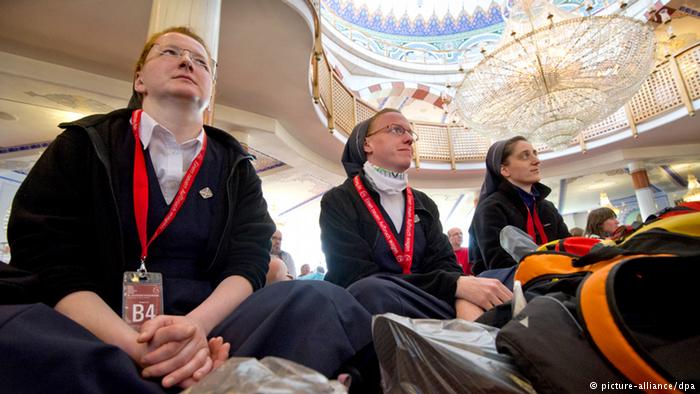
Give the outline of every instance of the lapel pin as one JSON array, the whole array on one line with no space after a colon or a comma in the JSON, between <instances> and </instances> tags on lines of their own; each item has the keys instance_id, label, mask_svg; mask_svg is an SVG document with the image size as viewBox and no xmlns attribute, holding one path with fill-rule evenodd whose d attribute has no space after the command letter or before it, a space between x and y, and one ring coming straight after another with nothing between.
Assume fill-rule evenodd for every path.
<instances>
[{"instance_id":1,"label":"lapel pin","mask_svg":"<svg viewBox=\"0 0 700 394\"><path fill-rule=\"evenodd\" d=\"M209 187L205 187L199 191L199 193L203 199L208 199L212 197L213 197L213 193Z\"/></svg>"}]
</instances>

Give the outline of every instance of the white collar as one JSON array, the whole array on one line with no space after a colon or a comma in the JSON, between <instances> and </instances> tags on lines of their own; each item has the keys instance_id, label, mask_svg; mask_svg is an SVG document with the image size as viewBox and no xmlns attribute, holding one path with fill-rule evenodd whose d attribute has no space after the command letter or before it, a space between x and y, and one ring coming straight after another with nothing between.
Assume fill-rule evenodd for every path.
<instances>
[{"instance_id":1,"label":"white collar","mask_svg":"<svg viewBox=\"0 0 700 394\"><path fill-rule=\"evenodd\" d=\"M174 140L175 138L174 134L170 130L159 124L150 116L144 111L142 113L139 134L140 139L144 149L147 149L152 139L153 133L157 126L161 130L171 135ZM196 141L197 146L203 145L204 133L203 127L196 138L186 141L179 145L183 145L191 143L191 141Z\"/></svg>"},{"instance_id":2,"label":"white collar","mask_svg":"<svg viewBox=\"0 0 700 394\"><path fill-rule=\"evenodd\" d=\"M384 192L388 194L401 194L408 184L408 177L406 173L396 173L374 165L368 161L366 161L363 167L365 174L372 185L378 191Z\"/></svg>"}]
</instances>

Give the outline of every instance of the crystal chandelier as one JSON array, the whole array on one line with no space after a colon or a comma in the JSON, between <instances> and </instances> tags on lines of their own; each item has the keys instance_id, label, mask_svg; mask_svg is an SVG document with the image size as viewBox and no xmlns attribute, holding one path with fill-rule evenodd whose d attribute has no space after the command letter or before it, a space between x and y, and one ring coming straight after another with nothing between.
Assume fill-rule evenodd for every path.
<instances>
[{"instance_id":1,"label":"crystal chandelier","mask_svg":"<svg viewBox=\"0 0 700 394\"><path fill-rule=\"evenodd\" d=\"M612 205L606 192L600 192L600 205L601 207L605 207L611 209L617 216L619 213L619 209Z\"/></svg>"},{"instance_id":2,"label":"crystal chandelier","mask_svg":"<svg viewBox=\"0 0 700 394\"><path fill-rule=\"evenodd\" d=\"M697 179L693 174L688 174L688 192L683 196L683 201L688 202L693 202L700 201L700 184Z\"/></svg>"},{"instance_id":3,"label":"crystal chandelier","mask_svg":"<svg viewBox=\"0 0 700 394\"><path fill-rule=\"evenodd\" d=\"M476 67L466 73L455 97L456 109L465 126L489 139L499 139L521 134L534 143L544 144L555 150L566 148L575 136L590 125L603 119L615 112L634 95L651 71L654 64L655 38L652 28L643 22L621 15L589 16L580 17L562 10L545 0L515 0L510 8L503 37L494 51L486 56Z\"/></svg>"}]
</instances>

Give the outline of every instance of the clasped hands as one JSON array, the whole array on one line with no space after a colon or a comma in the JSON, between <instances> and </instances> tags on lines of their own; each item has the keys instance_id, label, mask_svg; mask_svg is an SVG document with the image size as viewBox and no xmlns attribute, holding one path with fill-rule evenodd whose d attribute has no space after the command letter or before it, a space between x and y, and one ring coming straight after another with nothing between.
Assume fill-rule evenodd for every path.
<instances>
[{"instance_id":1,"label":"clasped hands","mask_svg":"<svg viewBox=\"0 0 700 394\"><path fill-rule=\"evenodd\" d=\"M479 317L485 311L502 304L512 299L513 295L511 291L498 280L491 278L483 278L471 276L461 276L457 282L457 287L455 296L456 300L455 303L456 317L462 319L472 321Z\"/></svg>"},{"instance_id":2,"label":"clasped hands","mask_svg":"<svg viewBox=\"0 0 700 394\"><path fill-rule=\"evenodd\" d=\"M183 388L187 388L196 383L228 359L230 347L230 343L225 343L221 337L217 337L207 340L207 333L195 320L185 316L160 315L144 323L141 327L137 339L139 351L133 358L142 369L143 378L162 377L161 383L165 388L177 385Z\"/></svg>"}]
</instances>

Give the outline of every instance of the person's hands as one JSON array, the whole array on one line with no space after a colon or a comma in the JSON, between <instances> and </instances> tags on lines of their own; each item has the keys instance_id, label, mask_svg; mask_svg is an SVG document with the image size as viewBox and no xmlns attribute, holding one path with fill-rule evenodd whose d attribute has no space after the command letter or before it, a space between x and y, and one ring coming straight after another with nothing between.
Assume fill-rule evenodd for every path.
<instances>
[{"instance_id":1,"label":"person's hands","mask_svg":"<svg viewBox=\"0 0 700 394\"><path fill-rule=\"evenodd\" d=\"M484 310L478 306L468 301L463 299L457 298L455 301L456 318L471 321L475 320L484 313Z\"/></svg>"},{"instance_id":2,"label":"person's hands","mask_svg":"<svg viewBox=\"0 0 700 394\"><path fill-rule=\"evenodd\" d=\"M213 365L212 370L217 368L222 365L227 361L229 357L230 347L230 343L224 341L222 337L214 337L209 340L209 348L211 357L213 361Z\"/></svg>"},{"instance_id":3,"label":"person's hands","mask_svg":"<svg viewBox=\"0 0 700 394\"><path fill-rule=\"evenodd\" d=\"M470 302L484 310L488 310L512 299L512 292L502 284L499 280L491 278L483 278L471 276L461 276L457 282L456 298L463 299Z\"/></svg>"},{"instance_id":4,"label":"person's hands","mask_svg":"<svg viewBox=\"0 0 700 394\"><path fill-rule=\"evenodd\" d=\"M136 342L148 344L148 352L140 359L139 364L144 367L142 377L163 377L161 384L165 387L170 387L179 384L189 378L194 377L195 373L203 377L211 370L213 364L205 331L196 321L185 316L161 315L144 323Z\"/></svg>"},{"instance_id":5,"label":"person's hands","mask_svg":"<svg viewBox=\"0 0 700 394\"><path fill-rule=\"evenodd\" d=\"M230 349L230 344L224 342L222 337L210 338L208 343L210 355L211 364L208 363L194 374L193 376L182 381L177 385L184 389L188 388L197 383L212 371L225 363L228 358ZM206 366L210 366L210 369L207 370Z\"/></svg>"}]
</instances>

